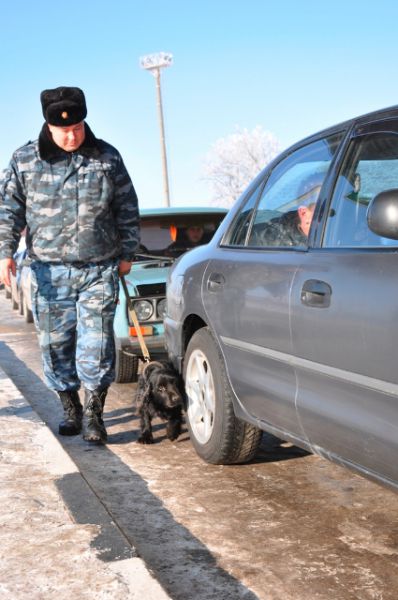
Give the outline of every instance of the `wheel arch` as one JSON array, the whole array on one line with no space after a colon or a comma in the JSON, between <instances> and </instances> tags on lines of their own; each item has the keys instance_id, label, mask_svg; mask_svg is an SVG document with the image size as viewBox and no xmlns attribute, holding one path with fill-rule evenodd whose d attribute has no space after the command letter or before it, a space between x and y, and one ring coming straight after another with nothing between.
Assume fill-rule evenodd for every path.
<instances>
[{"instance_id":1,"label":"wheel arch","mask_svg":"<svg viewBox=\"0 0 398 600\"><path fill-rule=\"evenodd\" d=\"M185 354L188 345L191 339L195 332L202 328L209 326L199 315L195 314L191 314L186 317L184 322L183 329L183 337L182 344L183 354Z\"/></svg>"}]
</instances>

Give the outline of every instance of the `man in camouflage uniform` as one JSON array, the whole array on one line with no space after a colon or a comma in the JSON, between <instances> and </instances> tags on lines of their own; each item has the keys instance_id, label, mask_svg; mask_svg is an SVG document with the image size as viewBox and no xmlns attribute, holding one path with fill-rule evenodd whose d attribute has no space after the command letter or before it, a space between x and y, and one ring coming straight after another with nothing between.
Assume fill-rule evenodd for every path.
<instances>
[{"instance_id":1,"label":"man in camouflage uniform","mask_svg":"<svg viewBox=\"0 0 398 600\"><path fill-rule=\"evenodd\" d=\"M45 122L38 139L17 149L0 181L0 279L9 285L11 271L15 274L14 257L22 232L26 226L26 242L32 270L32 306L42 352L44 374L49 387L58 393L64 409L64 418L59 427L60 435L76 435L82 430L83 412L87 415L83 436L88 442L105 443L107 435L103 420L103 410L107 390L114 378L115 353L113 335L113 323L118 295L118 276L129 272L139 241L139 219L136 193L119 152L109 144L96 138L84 120L87 114L84 93L78 88L61 87L41 92L41 102ZM84 412L77 392L82 382L85 389Z\"/></svg>"}]
</instances>

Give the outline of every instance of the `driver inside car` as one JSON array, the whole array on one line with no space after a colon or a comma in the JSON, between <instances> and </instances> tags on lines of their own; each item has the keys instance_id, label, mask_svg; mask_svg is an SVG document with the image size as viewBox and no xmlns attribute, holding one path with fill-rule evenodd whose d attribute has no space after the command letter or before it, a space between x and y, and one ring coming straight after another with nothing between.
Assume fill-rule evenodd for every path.
<instances>
[{"instance_id":1,"label":"driver inside car","mask_svg":"<svg viewBox=\"0 0 398 600\"><path fill-rule=\"evenodd\" d=\"M191 225L183 229L177 230L176 240L168 246L166 252L168 255L169 251L172 255L177 252L181 253L187 250L195 247L205 243L204 234L204 230L203 226L199 225Z\"/></svg>"},{"instance_id":2,"label":"driver inside car","mask_svg":"<svg viewBox=\"0 0 398 600\"><path fill-rule=\"evenodd\" d=\"M279 216L273 218L263 226L261 231L255 233L256 239L255 244L259 246L277 246L281 247L292 246L306 246L318 196L322 185L319 174L309 176L299 193L297 200L298 204L297 208L290 210Z\"/></svg>"}]
</instances>

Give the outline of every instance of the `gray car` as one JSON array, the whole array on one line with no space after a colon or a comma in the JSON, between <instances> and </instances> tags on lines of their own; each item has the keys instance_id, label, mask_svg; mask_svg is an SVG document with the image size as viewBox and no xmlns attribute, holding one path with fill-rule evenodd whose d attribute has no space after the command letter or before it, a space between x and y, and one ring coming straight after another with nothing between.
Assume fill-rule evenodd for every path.
<instances>
[{"instance_id":1,"label":"gray car","mask_svg":"<svg viewBox=\"0 0 398 600\"><path fill-rule=\"evenodd\" d=\"M191 440L198 454L207 462L217 464L246 462L254 456L264 430L390 486L398 484L398 106L356 118L306 138L277 157L252 183L231 210L210 243L179 258L170 272L167 290L166 343L171 360L184 375L187 394L186 416Z\"/></svg>"}]
</instances>

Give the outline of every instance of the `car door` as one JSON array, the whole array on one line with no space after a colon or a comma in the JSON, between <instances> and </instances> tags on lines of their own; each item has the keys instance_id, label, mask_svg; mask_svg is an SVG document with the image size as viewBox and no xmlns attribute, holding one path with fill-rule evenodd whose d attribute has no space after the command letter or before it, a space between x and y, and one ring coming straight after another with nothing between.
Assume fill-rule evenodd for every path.
<instances>
[{"instance_id":1,"label":"car door","mask_svg":"<svg viewBox=\"0 0 398 600\"><path fill-rule=\"evenodd\" d=\"M386 479L398 481L398 372L397 365L398 343L398 242L372 234L367 224L366 211L370 201L378 192L398 187L398 121L360 125L355 129L345 158L339 171L320 246L303 255L300 268L296 271L291 292L291 320L294 363L298 379L298 414L306 435L315 449L322 454L332 455Z\"/></svg>"},{"instance_id":2,"label":"car door","mask_svg":"<svg viewBox=\"0 0 398 600\"><path fill-rule=\"evenodd\" d=\"M250 190L226 237L207 268L203 280L203 300L209 320L220 342L232 386L245 412L255 418L265 422L277 431L288 432L293 438L302 437L303 433L298 420L295 406L296 394L296 374L289 360L292 352L290 322L290 291L296 272L300 268L308 246L308 238L294 226L298 208L302 206L303 211L313 211L315 197L319 192L342 135L334 134L303 145L283 158L269 173L265 173Z\"/></svg>"}]
</instances>

